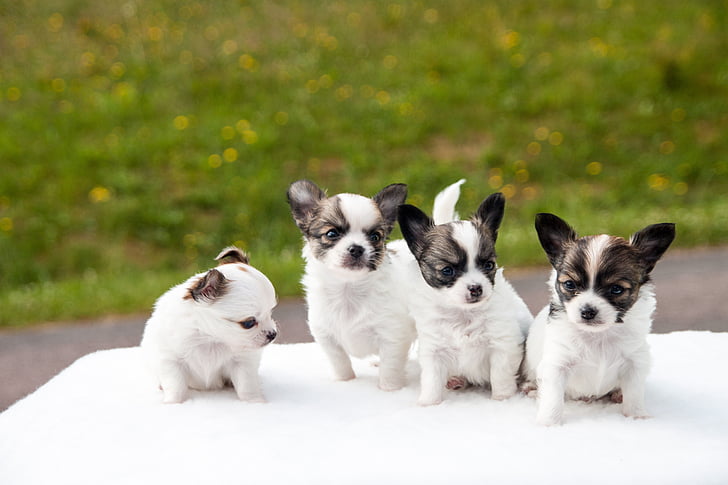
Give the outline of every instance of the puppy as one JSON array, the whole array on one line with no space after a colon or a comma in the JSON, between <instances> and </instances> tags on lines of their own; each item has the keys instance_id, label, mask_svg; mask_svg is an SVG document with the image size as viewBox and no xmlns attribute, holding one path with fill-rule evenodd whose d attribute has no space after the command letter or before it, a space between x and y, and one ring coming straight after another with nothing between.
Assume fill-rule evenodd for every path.
<instances>
[{"instance_id":1,"label":"puppy","mask_svg":"<svg viewBox=\"0 0 728 485\"><path fill-rule=\"evenodd\" d=\"M392 264L385 242L396 220L397 208L406 200L407 188L402 184L389 185L372 198L345 193L329 197L313 182L302 180L291 184L287 195L293 217L304 238L303 256L306 262L305 271L302 282L305 289L308 308L308 323L312 334L328 356L337 380L348 380L355 377L350 358L378 354L380 358L379 371L379 388L388 391L400 389L405 384L405 367L410 347L416 336L413 322L407 312L406 304L395 283L396 271Z\"/></svg>"},{"instance_id":2,"label":"puppy","mask_svg":"<svg viewBox=\"0 0 728 485\"><path fill-rule=\"evenodd\" d=\"M504 212L505 200L502 194L496 193L484 200L470 221L455 220L454 208L462 180L439 193L433 210L434 220L412 205L402 205L399 210L399 221L405 240L414 257L407 275L411 288L408 293L411 313L415 317L419 348L418 355L421 368L421 388L418 404L435 405L442 401L445 388L458 388L467 383L491 386L493 399L502 400L510 397L517 392L516 378L522 359L526 331L533 318L525 304L505 278L496 263L495 243Z\"/></svg>"},{"instance_id":3,"label":"puppy","mask_svg":"<svg viewBox=\"0 0 728 485\"><path fill-rule=\"evenodd\" d=\"M528 337L525 367L528 380L524 387L527 392L538 388L538 407L537 420L540 424L551 425L561 423L565 396L570 399L592 400L607 396L621 404L623 415L638 418L649 417L644 405L645 380L650 363L650 354L646 338L651 328L652 314L656 305L650 274L656 263L667 249L675 237L675 226L667 223L651 225L634 234L629 241L618 237L604 235L579 237L566 222L552 214L537 214L535 224L540 242L553 268L549 284L552 294L550 304L539 313Z\"/></svg>"},{"instance_id":4,"label":"puppy","mask_svg":"<svg viewBox=\"0 0 728 485\"><path fill-rule=\"evenodd\" d=\"M247 255L237 247L228 247L217 256L216 260L230 260L227 264L221 262L217 268L196 275L169 290L157 300L154 311L146 324L141 346L150 367L158 379L162 389L164 403L179 403L185 401L189 388L199 390L220 389L229 384L234 387L239 398L244 401L265 402L259 383L258 370L263 347L273 341L277 334L277 325L270 315L276 304L275 290L267 277L250 265Z\"/></svg>"}]
</instances>

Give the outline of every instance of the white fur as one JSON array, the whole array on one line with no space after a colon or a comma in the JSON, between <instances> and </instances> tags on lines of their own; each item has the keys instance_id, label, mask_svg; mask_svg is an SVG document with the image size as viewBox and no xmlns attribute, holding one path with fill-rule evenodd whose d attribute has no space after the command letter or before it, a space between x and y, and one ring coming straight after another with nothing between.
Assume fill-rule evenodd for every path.
<instances>
[{"instance_id":1,"label":"white fur","mask_svg":"<svg viewBox=\"0 0 728 485\"><path fill-rule=\"evenodd\" d=\"M460 195L460 186L467 180L461 179L442 190L436 197L433 209L433 219L435 224L443 224L454 221L459 220L459 216L455 211L455 207Z\"/></svg>"},{"instance_id":2,"label":"white fur","mask_svg":"<svg viewBox=\"0 0 728 485\"><path fill-rule=\"evenodd\" d=\"M312 334L328 356L337 380L349 380L355 377L349 356L361 358L371 355L379 355L379 386L382 390L391 391L399 389L405 385L405 368L410 348L416 337L414 323L408 314L405 300L396 278L397 271L388 253L375 271L367 268L352 270L341 266L348 247L355 243L365 248L365 258L372 249L366 238L366 231L378 217L376 206L371 199L355 194L339 194L342 210L351 229L322 260L313 257L309 243L305 243L302 254L306 262L305 273L302 279L308 307L308 323Z\"/></svg>"},{"instance_id":3,"label":"white fur","mask_svg":"<svg viewBox=\"0 0 728 485\"><path fill-rule=\"evenodd\" d=\"M186 400L188 388L200 390L219 389L231 382L240 400L264 403L259 381L258 370L263 348L276 332L276 324L271 315L276 303L275 290L263 273L245 263L222 264L216 268L228 281L226 293L213 301L197 301L186 297L188 290L207 273L198 274L169 290L157 300L153 313L146 324L141 347L151 370L158 379L163 392L165 403L178 403ZM238 322L254 316L259 325L247 331Z\"/></svg>"},{"instance_id":4,"label":"white fur","mask_svg":"<svg viewBox=\"0 0 728 485\"><path fill-rule=\"evenodd\" d=\"M652 284L647 283L641 287L638 299L623 317L623 323L612 323L602 324L602 331L595 331L593 327L574 323L580 320L571 316L572 312L560 313L550 318L548 305L537 316L527 339L525 367L529 381L527 387L537 382L539 402L537 420L540 424L549 425L557 424L562 421L564 398L575 399L599 398L621 388L623 398L622 414L638 418L648 417L644 405L644 383L650 364L650 353L646 338L651 329L652 315L656 304ZM559 301L554 289L556 274L554 269L549 283L554 299Z\"/></svg>"}]
</instances>

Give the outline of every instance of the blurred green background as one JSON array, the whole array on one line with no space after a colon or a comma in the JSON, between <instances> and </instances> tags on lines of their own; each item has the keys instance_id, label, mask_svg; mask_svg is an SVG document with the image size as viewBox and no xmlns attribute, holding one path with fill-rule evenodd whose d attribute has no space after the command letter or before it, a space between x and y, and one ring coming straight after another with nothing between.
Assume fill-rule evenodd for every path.
<instances>
[{"instance_id":1,"label":"blurred green background","mask_svg":"<svg viewBox=\"0 0 728 485\"><path fill-rule=\"evenodd\" d=\"M0 325L91 317L111 313L148 312L158 295L194 272L209 267L219 249L234 242L251 253L252 263L268 274L282 296L299 294L301 238L289 215L284 193L289 183L306 176L334 193L348 191L372 195L392 181L409 183L411 202L429 210L437 190L466 176L459 213L469 214L487 194L501 190L509 200L498 246L501 266L546 264L532 228L533 214L546 210L566 218L582 234L608 232L625 236L652 222L677 222L679 247L727 243L728 239L728 11L725 1L534 0L512 1L214 1L159 0L107 2L72 0L0 0Z\"/></svg>"}]
</instances>

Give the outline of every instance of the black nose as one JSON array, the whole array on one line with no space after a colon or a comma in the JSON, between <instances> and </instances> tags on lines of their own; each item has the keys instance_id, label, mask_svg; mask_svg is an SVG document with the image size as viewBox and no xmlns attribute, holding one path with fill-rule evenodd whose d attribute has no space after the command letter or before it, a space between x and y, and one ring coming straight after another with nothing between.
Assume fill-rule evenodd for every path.
<instances>
[{"instance_id":1,"label":"black nose","mask_svg":"<svg viewBox=\"0 0 728 485\"><path fill-rule=\"evenodd\" d=\"M268 331L266 334L267 339L270 343L271 342L277 337L277 332L275 331Z\"/></svg>"},{"instance_id":2,"label":"black nose","mask_svg":"<svg viewBox=\"0 0 728 485\"><path fill-rule=\"evenodd\" d=\"M358 245L354 244L356 245L351 245L348 249L349 254L354 258L360 258L363 254L365 250L362 246Z\"/></svg>"},{"instance_id":3,"label":"black nose","mask_svg":"<svg viewBox=\"0 0 728 485\"><path fill-rule=\"evenodd\" d=\"M596 309L590 306L586 306L588 307L584 307L581 311L581 315L582 319L587 320L592 320L597 316L598 312Z\"/></svg>"},{"instance_id":4,"label":"black nose","mask_svg":"<svg viewBox=\"0 0 728 485\"><path fill-rule=\"evenodd\" d=\"M471 297L478 297L482 296L483 292L482 286L479 284L474 284L476 285L471 285L467 288L469 292Z\"/></svg>"}]
</instances>

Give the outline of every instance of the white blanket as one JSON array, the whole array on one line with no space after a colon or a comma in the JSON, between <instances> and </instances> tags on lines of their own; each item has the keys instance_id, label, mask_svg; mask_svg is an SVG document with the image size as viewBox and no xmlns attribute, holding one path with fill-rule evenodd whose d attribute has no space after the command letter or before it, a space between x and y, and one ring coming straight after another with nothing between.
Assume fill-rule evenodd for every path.
<instances>
[{"instance_id":1,"label":"white blanket","mask_svg":"<svg viewBox=\"0 0 728 485\"><path fill-rule=\"evenodd\" d=\"M490 401L488 392L482 389L448 392L442 405L427 408L417 407L418 365L412 360L408 386L399 392L386 393L376 389L376 368L368 361L354 361L358 378L348 382L334 382L323 354L316 344L274 345L266 349L260 373L268 404L249 404L238 401L233 391L196 392L182 405L161 405L161 393L144 371L139 348L102 351L81 358L41 388L0 415L0 483L5 484L268 484L334 484L525 483L686 484L728 484L728 333L682 332L650 336L654 365L647 382L646 403L653 419L635 420L622 417L617 404L568 402L563 426L546 429L535 424L536 401L520 395L503 402Z\"/></svg>"}]
</instances>

